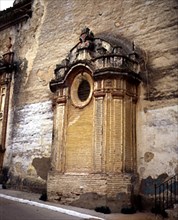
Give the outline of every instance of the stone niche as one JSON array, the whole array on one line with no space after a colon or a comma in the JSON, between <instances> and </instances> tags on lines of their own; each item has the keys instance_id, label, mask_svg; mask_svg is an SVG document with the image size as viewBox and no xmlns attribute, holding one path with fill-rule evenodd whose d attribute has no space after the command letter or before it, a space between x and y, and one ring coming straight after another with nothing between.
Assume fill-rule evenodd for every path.
<instances>
[{"instance_id":1,"label":"stone niche","mask_svg":"<svg viewBox=\"0 0 178 220\"><path fill-rule=\"evenodd\" d=\"M53 141L52 146L51 165L51 169L48 175L47 190L49 200L57 200L64 204L69 204L89 208L94 208L100 206L108 206L113 212L119 212L122 207L129 205L133 182L133 178L136 174L136 105L138 97L138 86L141 80L140 75L144 61L138 49L131 43L127 43L122 40L113 38L107 39L94 37L94 35L88 28L84 28L81 33L78 44L72 49L66 58L62 63L56 66L55 73L55 78L50 81L50 88L54 95L53 103L54 115Z\"/></svg>"}]
</instances>

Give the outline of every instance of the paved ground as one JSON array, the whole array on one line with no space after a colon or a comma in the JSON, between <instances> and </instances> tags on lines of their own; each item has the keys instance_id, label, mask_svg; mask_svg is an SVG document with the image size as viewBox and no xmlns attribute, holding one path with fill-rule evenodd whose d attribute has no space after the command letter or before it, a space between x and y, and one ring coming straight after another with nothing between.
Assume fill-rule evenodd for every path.
<instances>
[{"instance_id":1,"label":"paved ground","mask_svg":"<svg viewBox=\"0 0 178 220\"><path fill-rule=\"evenodd\" d=\"M0 220L82 220L82 218L80 217L76 217L69 215L57 212L51 210L29 205L14 201L2 198L0 198Z\"/></svg>"},{"instance_id":2,"label":"paved ground","mask_svg":"<svg viewBox=\"0 0 178 220\"><path fill-rule=\"evenodd\" d=\"M39 199L40 195L38 194L28 193L19 191L9 190L0 189L0 195L5 195L13 197L18 199L18 198L34 202L37 202L38 204L42 204L46 205L51 206L62 208L68 211L68 210L75 211L78 213L80 213L90 215L96 217L101 218L105 220L156 220L161 219L158 217L151 213L143 213L127 214L129 215L117 213L108 214L104 214L93 211L95 210L90 210L76 207L61 205L54 203L48 202L44 202L40 200ZM69 216L68 220L69 219L75 220L77 218L75 217L70 218ZM36 218L35 220L41 220L41 217L40 219ZM85 218L81 218L79 219L83 219Z\"/></svg>"}]
</instances>

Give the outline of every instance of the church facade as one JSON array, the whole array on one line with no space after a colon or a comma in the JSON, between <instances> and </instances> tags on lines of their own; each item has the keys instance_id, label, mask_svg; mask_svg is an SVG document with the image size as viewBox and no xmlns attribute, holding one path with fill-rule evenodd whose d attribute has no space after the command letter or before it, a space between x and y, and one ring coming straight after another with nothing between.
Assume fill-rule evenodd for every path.
<instances>
[{"instance_id":1,"label":"church facade","mask_svg":"<svg viewBox=\"0 0 178 220\"><path fill-rule=\"evenodd\" d=\"M1 103L0 126L0 166L6 187L37 192L47 192L48 199L58 201L63 204L69 204L84 207L94 208L98 206L108 206L113 211L119 211L124 207L130 206L134 196L141 196L143 205L147 206L154 196L154 184L158 184L178 173L178 139L177 70L177 2L173 0L168 3L164 0L143 2L121 1L93 1L23 0L15 2L13 7L0 12L0 56Z\"/></svg>"}]
</instances>

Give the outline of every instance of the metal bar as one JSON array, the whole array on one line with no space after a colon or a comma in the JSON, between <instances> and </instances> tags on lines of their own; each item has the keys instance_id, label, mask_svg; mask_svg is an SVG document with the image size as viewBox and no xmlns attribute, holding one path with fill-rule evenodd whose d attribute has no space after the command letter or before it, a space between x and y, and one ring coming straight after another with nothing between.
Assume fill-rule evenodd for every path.
<instances>
[{"instance_id":1,"label":"metal bar","mask_svg":"<svg viewBox=\"0 0 178 220\"><path fill-rule=\"evenodd\" d=\"M165 201L165 197L164 193L165 189L165 185L163 183L163 187L161 188L163 188L162 197L163 198L162 203L162 207L164 211L165 208L165 203L164 205Z\"/></svg>"},{"instance_id":2,"label":"metal bar","mask_svg":"<svg viewBox=\"0 0 178 220\"><path fill-rule=\"evenodd\" d=\"M170 187L171 194L170 195L170 206L174 205L173 204L172 197L173 190L172 189L172 179L169 181L171 182Z\"/></svg>"},{"instance_id":3,"label":"metal bar","mask_svg":"<svg viewBox=\"0 0 178 220\"><path fill-rule=\"evenodd\" d=\"M174 200L173 198L175 204L176 202L176 176L174 176L173 180L174 178L173 185L173 192Z\"/></svg>"},{"instance_id":4,"label":"metal bar","mask_svg":"<svg viewBox=\"0 0 178 220\"><path fill-rule=\"evenodd\" d=\"M158 188L163 184L168 182L172 179L173 179L174 176L169 179L165 181L164 181L159 185L156 187ZM178 174L174 175L178 178ZM178 180L178 179L177 178L177 180Z\"/></svg>"},{"instance_id":5,"label":"metal bar","mask_svg":"<svg viewBox=\"0 0 178 220\"><path fill-rule=\"evenodd\" d=\"M159 207L160 210L158 211L162 211L168 208L174 207L173 206L173 204L177 202L178 202L178 174L175 175L166 181L157 186L156 184L154 185L155 189L155 213L156 215Z\"/></svg>"},{"instance_id":6,"label":"metal bar","mask_svg":"<svg viewBox=\"0 0 178 220\"><path fill-rule=\"evenodd\" d=\"M175 203L177 203L178 202L177 198L178 194L178 176L175 176Z\"/></svg>"},{"instance_id":7,"label":"metal bar","mask_svg":"<svg viewBox=\"0 0 178 220\"><path fill-rule=\"evenodd\" d=\"M161 189L160 191L161 185L158 189L158 194L159 192L158 196L159 200L159 208L161 204L161 194L160 193Z\"/></svg>"},{"instance_id":8,"label":"metal bar","mask_svg":"<svg viewBox=\"0 0 178 220\"><path fill-rule=\"evenodd\" d=\"M166 201L167 209L169 205L169 185L167 181L166 186L167 196Z\"/></svg>"},{"instance_id":9,"label":"metal bar","mask_svg":"<svg viewBox=\"0 0 178 220\"><path fill-rule=\"evenodd\" d=\"M156 184L154 184L155 196L155 216L157 213L157 188Z\"/></svg>"}]
</instances>

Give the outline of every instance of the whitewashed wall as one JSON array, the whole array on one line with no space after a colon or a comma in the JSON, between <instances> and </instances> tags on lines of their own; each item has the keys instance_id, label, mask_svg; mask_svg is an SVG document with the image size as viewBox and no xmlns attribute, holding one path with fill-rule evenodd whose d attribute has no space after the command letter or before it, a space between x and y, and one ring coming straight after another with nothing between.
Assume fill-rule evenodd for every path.
<instances>
[{"instance_id":1,"label":"whitewashed wall","mask_svg":"<svg viewBox=\"0 0 178 220\"><path fill-rule=\"evenodd\" d=\"M146 178L149 176L155 178L164 173L168 174L170 176L175 174L178 170L178 106L176 105L171 106L153 109L149 109L146 111L139 112L138 115L137 139L138 145L138 171L141 178Z\"/></svg>"},{"instance_id":2,"label":"whitewashed wall","mask_svg":"<svg viewBox=\"0 0 178 220\"><path fill-rule=\"evenodd\" d=\"M14 116L9 127L9 136L7 150L5 155L6 155L4 162L4 166L8 166L11 165L11 169L15 174L22 175L35 175L36 173L35 168L31 165L34 158L50 157L52 136L53 119L51 107L51 101L35 103L23 106L24 107L14 109L10 114L10 115Z\"/></svg>"}]
</instances>

